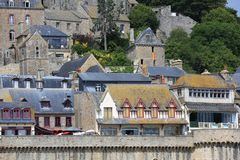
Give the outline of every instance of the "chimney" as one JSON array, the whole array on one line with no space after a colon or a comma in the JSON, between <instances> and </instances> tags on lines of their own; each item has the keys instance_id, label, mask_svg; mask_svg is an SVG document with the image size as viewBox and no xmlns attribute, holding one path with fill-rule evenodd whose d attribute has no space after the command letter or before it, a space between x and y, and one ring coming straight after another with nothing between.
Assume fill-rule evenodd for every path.
<instances>
[{"instance_id":1,"label":"chimney","mask_svg":"<svg viewBox=\"0 0 240 160\"><path fill-rule=\"evenodd\" d=\"M38 69L37 73L36 82L36 88L39 89L43 89L43 84L44 70L42 69Z\"/></svg>"},{"instance_id":2,"label":"chimney","mask_svg":"<svg viewBox=\"0 0 240 160\"><path fill-rule=\"evenodd\" d=\"M178 59L179 60L172 60L168 61L170 62L170 67L178 67L180 69L184 68L182 67L183 63L182 60Z\"/></svg>"},{"instance_id":3,"label":"chimney","mask_svg":"<svg viewBox=\"0 0 240 160\"><path fill-rule=\"evenodd\" d=\"M228 72L227 67L225 64L224 69L220 72L221 76L225 79L223 80L231 80L231 78L229 74L229 70Z\"/></svg>"},{"instance_id":4,"label":"chimney","mask_svg":"<svg viewBox=\"0 0 240 160\"><path fill-rule=\"evenodd\" d=\"M134 28L131 28L130 31L130 43L134 43L135 42L134 33Z\"/></svg>"}]
</instances>

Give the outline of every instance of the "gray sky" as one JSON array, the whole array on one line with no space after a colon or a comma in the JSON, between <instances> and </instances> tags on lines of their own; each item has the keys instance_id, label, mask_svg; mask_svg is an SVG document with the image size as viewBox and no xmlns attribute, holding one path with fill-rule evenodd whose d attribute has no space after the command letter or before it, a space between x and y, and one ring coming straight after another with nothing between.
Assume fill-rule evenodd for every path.
<instances>
[{"instance_id":1,"label":"gray sky","mask_svg":"<svg viewBox=\"0 0 240 160\"><path fill-rule=\"evenodd\" d=\"M233 8L238 11L238 16L240 16L240 0L228 0L228 6L232 8Z\"/></svg>"}]
</instances>

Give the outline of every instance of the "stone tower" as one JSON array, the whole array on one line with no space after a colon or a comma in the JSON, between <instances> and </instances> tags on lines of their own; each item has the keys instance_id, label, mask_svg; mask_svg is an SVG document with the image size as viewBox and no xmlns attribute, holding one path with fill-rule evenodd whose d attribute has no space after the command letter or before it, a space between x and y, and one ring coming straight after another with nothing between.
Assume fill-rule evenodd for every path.
<instances>
[{"instance_id":1,"label":"stone tower","mask_svg":"<svg viewBox=\"0 0 240 160\"><path fill-rule=\"evenodd\" d=\"M37 75L38 69L40 69L40 68L44 70L44 75L49 75L49 68L48 49L48 44L41 36L38 32L33 33L35 34L30 34L27 36L25 41L19 46L20 64L20 74L25 75L29 75L27 74L33 75Z\"/></svg>"}]
</instances>

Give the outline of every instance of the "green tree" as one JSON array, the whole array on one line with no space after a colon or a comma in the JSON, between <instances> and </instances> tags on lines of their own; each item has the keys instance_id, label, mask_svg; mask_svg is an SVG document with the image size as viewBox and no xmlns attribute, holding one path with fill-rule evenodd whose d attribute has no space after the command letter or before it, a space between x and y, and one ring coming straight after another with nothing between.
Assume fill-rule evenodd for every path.
<instances>
[{"instance_id":1,"label":"green tree","mask_svg":"<svg viewBox=\"0 0 240 160\"><path fill-rule=\"evenodd\" d=\"M117 28L114 20L118 19L119 17L119 13L116 11L115 6L115 2L114 4L113 0L98 0L98 19L97 19L93 28L93 30L101 32L102 38L104 42L104 50L107 51L107 34L111 34Z\"/></svg>"},{"instance_id":2,"label":"green tree","mask_svg":"<svg viewBox=\"0 0 240 160\"><path fill-rule=\"evenodd\" d=\"M158 28L159 22L157 19L156 14L152 11L151 7L145 6L147 5L140 4L136 6L130 11L129 17L131 25L131 27L135 28L137 31L140 28L144 28L151 27L154 31Z\"/></svg>"}]
</instances>

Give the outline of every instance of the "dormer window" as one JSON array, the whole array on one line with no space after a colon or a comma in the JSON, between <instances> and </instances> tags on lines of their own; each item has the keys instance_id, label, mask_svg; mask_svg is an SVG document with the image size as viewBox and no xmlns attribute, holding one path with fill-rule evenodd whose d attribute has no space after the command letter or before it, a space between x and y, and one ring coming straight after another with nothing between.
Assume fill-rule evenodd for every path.
<instances>
[{"instance_id":1,"label":"dormer window","mask_svg":"<svg viewBox=\"0 0 240 160\"><path fill-rule=\"evenodd\" d=\"M13 119L20 119L20 109L19 108L15 108L13 111Z\"/></svg>"},{"instance_id":2,"label":"dormer window","mask_svg":"<svg viewBox=\"0 0 240 160\"><path fill-rule=\"evenodd\" d=\"M137 105L137 118L144 118L144 104L142 100L143 99L139 99L139 101Z\"/></svg>"},{"instance_id":3,"label":"dormer window","mask_svg":"<svg viewBox=\"0 0 240 160\"><path fill-rule=\"evenodd\" d=\"M25 0L25 8L30 8L30 1L29 0Z\"/></svg>"},{"instance_id":4,"label":"dormer window","mask_svg":"<svg viewBox=\"0 0 240 160\"><path fill-rule=\"evenodd\" d=\"M6 108L7 109L3 109L2 112L2 119L10 119L11 118L10 115L10 110Z\"/></svg>"},{"instance_id":5,"label":"dormer window","mask_svg":"<svg viewBox=\"0 0 240 160\"><path fill-rule=\"evenodd\" d=\"M126 99L123 105L123 118L129 118L130 116L130 110L131 106L129 101L126 97Z\"/></svg>"},{"instance_id":6,"label":"dormer window","mask_svg":"<svg viewBox=\"0 0 240 160\"><path fill-rule=\"evenodd\" d=\"M19 79L18 78L14 78L12 81L13 85L13 88L19 88Z\"/></svg>"},{"instance_id":7,"label":"dormer window","mask_svg":"<svg viewBox=\"0 0 240 160\"><path fill-rule=\"evenodd\" d=\"M171 118L175 118L176 108L176 106L173 100L171 100L169 104L168 111L168 117Z\"/></svg>"},{"instance_id":8,"label":"dormer window","mask_svg":"<svg viewBox=\"0 0 240 160\"><path fill-rule=\"evenodd\" d=\"M31 88L31 79L25 79L24 84L25 82L25 88Z\"/></svg>"},{"instance_id":9,"label":"dormer window","mask_svg":"<svg viewBox=\"0 0 240 160\"><path fill-rule=\"evenodd\" d=\"M29 108L26 108L22 110L22 115L23 119L31 119L31 112Z\"/></svg>"},{"instance_id":10,"label":"dormer window","mask_svg":"<svg viewBox=\"0 0 240 160\"><path fill-rule=\"evenodd\" d=\"M154 118L158 118L158 107L159 109L158 104L155 98L151 105L151 117Z\"/></svg>"},{"instance_id":11,"label":"dormer window","mask_svg":"<svg viewBox=\"0 0 240 160\"><path fill-rule=\"evenodd\" d=\"M8 1L9 3L9 7L14 7L15 3L14 5L14 0L10 0Z\"/></svg>"},{"instance_id":12,"label":"dormer window","mask_svg":"<svg viewBox=\"0 0 240 160\"><path fill-rule=\"evenodd\" d=\"M23 102L28 102L26 98L21 98L20 101Z\"/></svg>"},{"instance_id":13,"label":"dormer window","mask_svg":"<svg viewBox=\"0 0 240 160\"><path fill-rule=\"evenodd\" d=\"M50 108L51 106L50 105L50 101L48 100L42 100L41 103L41 108Z\"/></svg>"},{"instance_id":14,"label":"dormer window","mask_svg":"<svg viewBox=\"0 0 240 160\"><path fill-rule=\"evenodd\" d=\"M65 100L63 104L64 106L64 108L72 108L72 104L71 100L67 99L68 100Z\"/></svg>"},{"instance_id":15,"label":"dormer window","mask_svg":"<svg viewBox=\"0 0 240 160\"><path fill-rule=\"evenodd\" d=\"M97 91L95 92L101 92L101 84L96 84L95 90Z\"/></svg>"}]
</instances>

